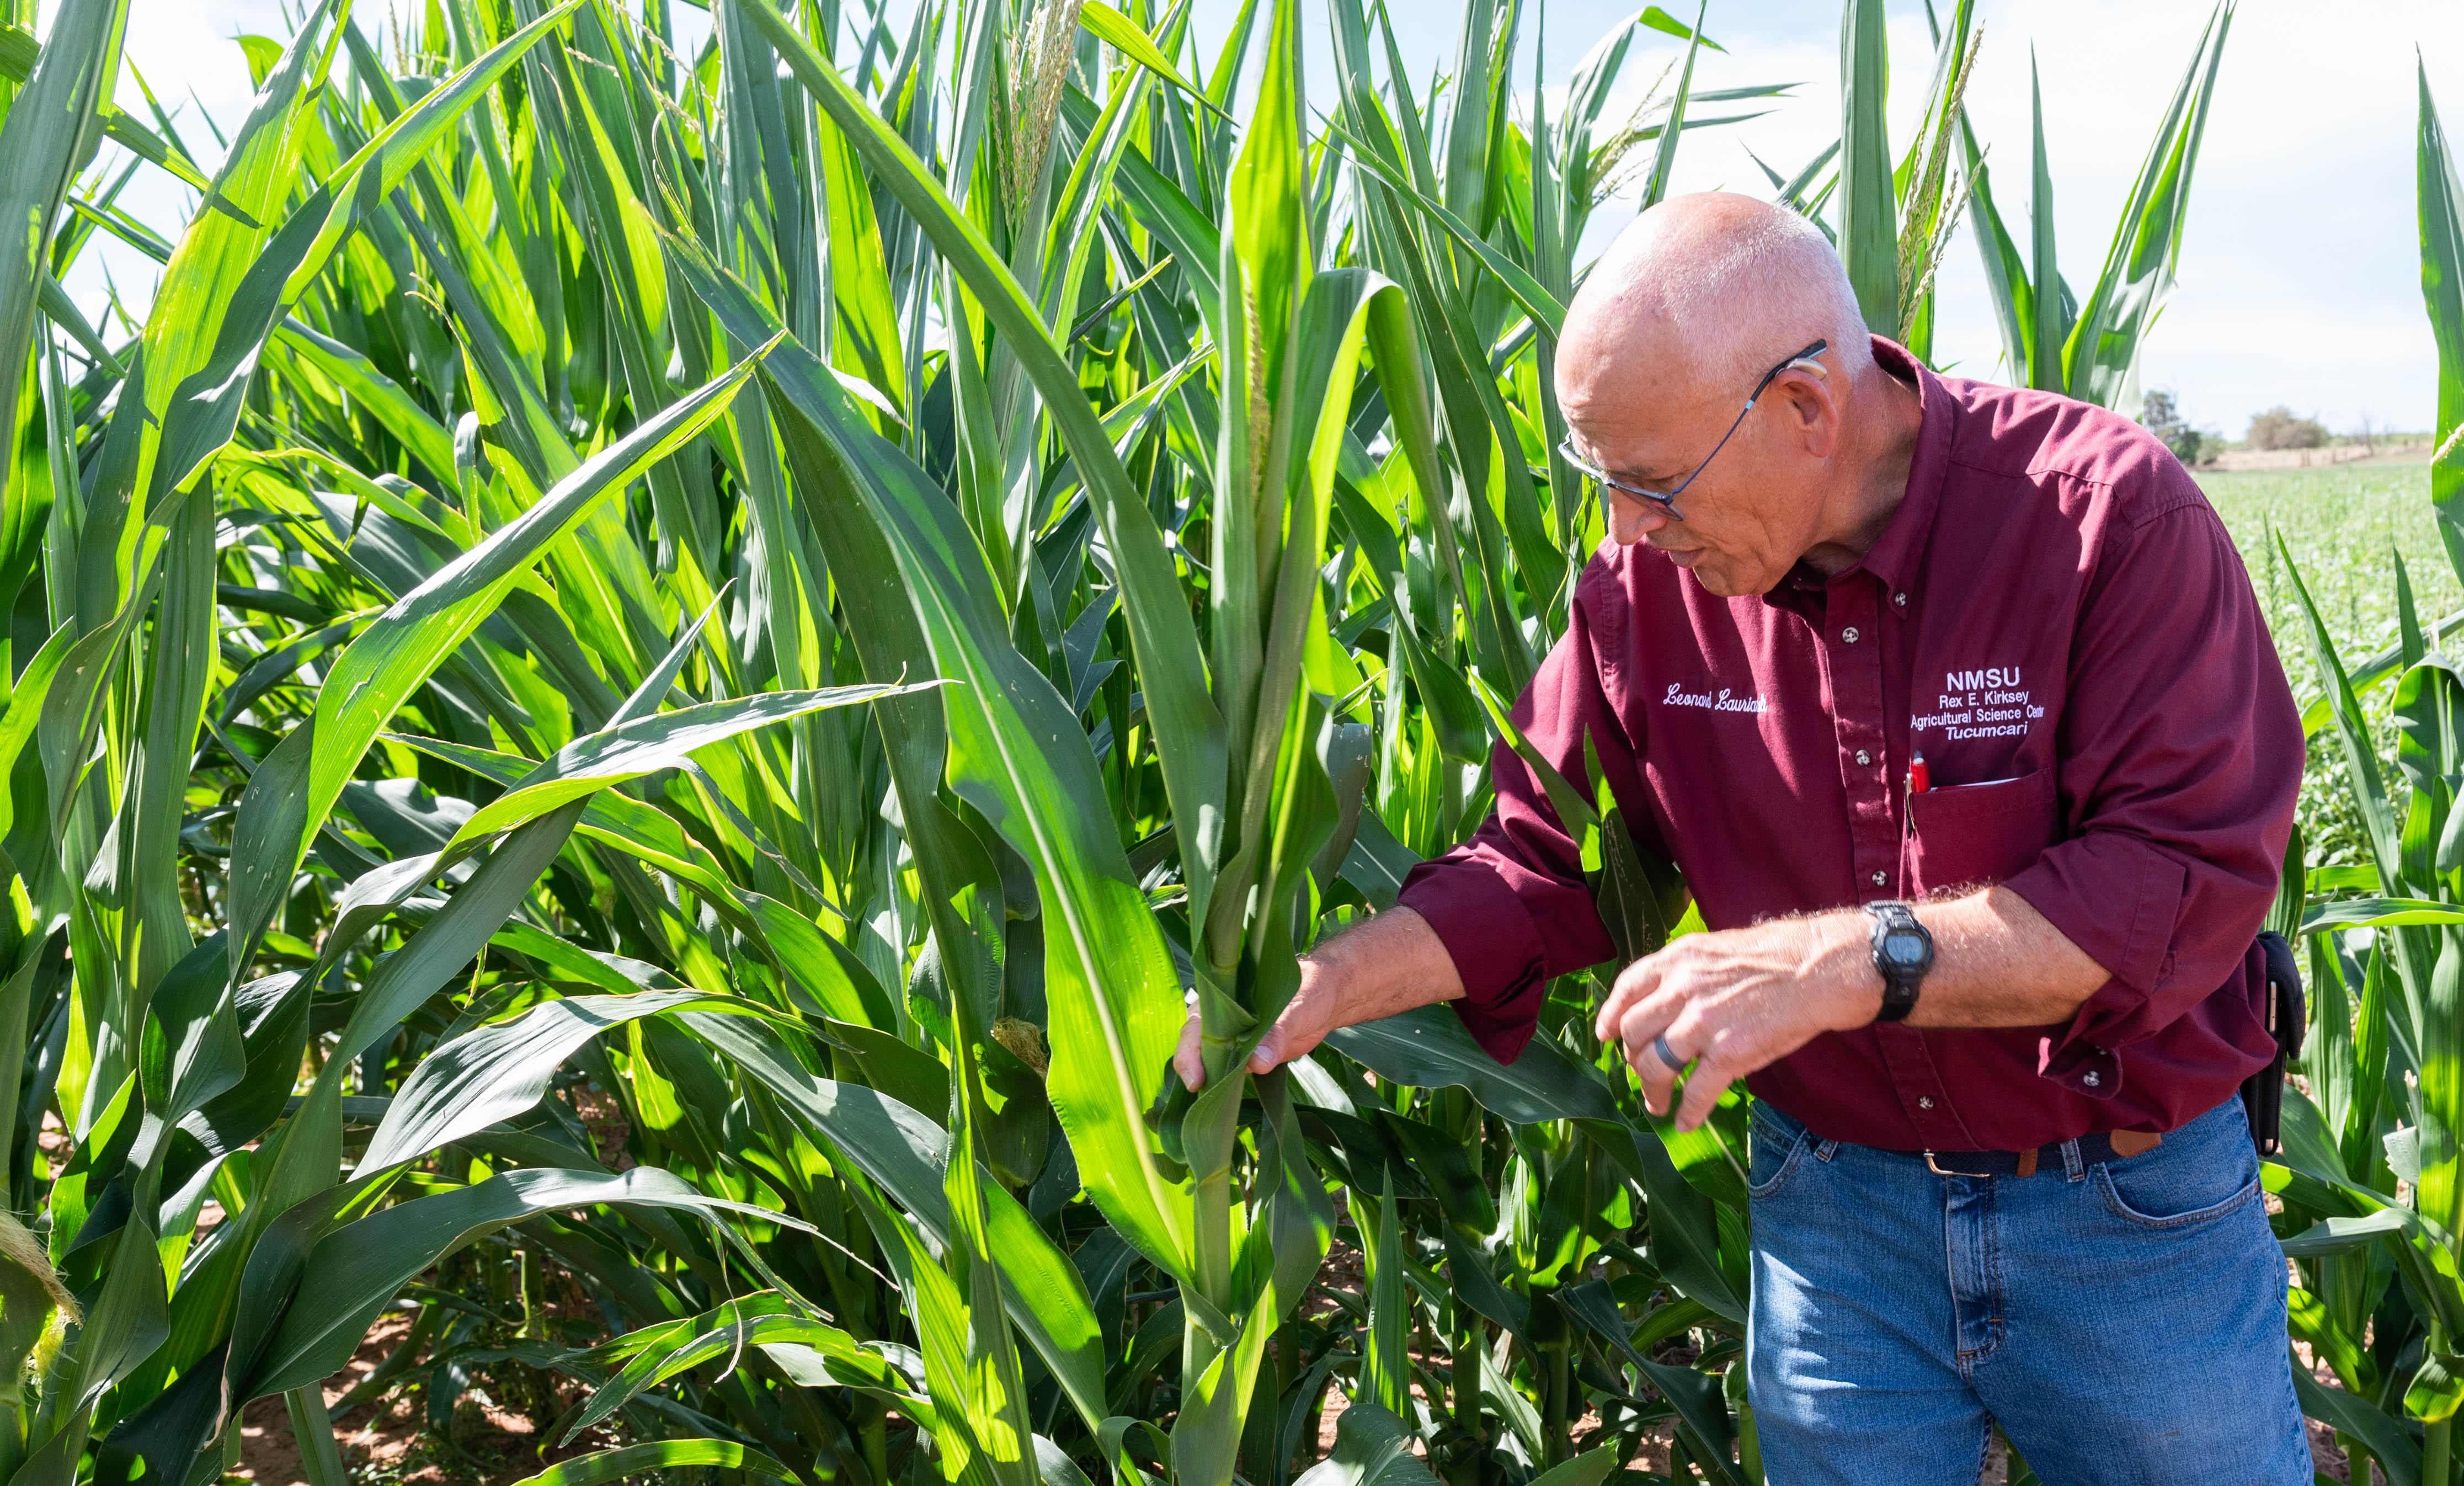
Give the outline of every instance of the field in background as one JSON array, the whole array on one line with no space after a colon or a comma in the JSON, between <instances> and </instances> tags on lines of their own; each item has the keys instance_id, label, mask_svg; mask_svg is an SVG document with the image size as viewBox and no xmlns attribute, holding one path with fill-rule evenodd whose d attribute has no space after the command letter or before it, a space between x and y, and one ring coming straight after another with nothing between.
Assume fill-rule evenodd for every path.
<instances>
[{"instance_id":1,"label":"field in background","mask_svg":"<svg viewBox=\"0 0 2464 1486\"><path fill-rule=\"evenodd\" d=\"M2394 643L2397 632L2395 554L2401 553L2422 623L2429 628L2464 612L2464 596L2442 551L2429 499L2429 465L2419 460L2378 459L2327 469L2201 473L2197 477L2243 554L2298 700L2306 707L2320 690L2293 584L2269 536L2278 531L2348 667ZM2368 859L2344 764L2330 736L2315 737L2299 811L2313 864L2361 864ZM2386 750L2392 751L2391 689L2383 687L2364 699Z\"/></svg>"}]
</instances>

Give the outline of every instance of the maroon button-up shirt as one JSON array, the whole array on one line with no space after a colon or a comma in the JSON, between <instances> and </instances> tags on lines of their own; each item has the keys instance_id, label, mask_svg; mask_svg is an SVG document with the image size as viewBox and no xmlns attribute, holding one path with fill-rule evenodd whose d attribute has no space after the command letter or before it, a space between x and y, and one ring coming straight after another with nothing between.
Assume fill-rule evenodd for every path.
<instances>
[{"instance_id":1,"label":"maroon button-up shirt","mask_svg":"<svg viewBox=\"0 0 2464 1486\"><path fill-rule=\"evenodd\" d=\"M2119 415L2055 395L1937 377L1879 337L1876 357L1920 390L1924 417L1903 503L1861 563L1826 580L1803 567L1769 595L1723 599L1644 546L1604 546L1581 575L1570 624L1514 713L1534 746L1580 787L1586 730L1639 841L1676 859L1709 927L1996 882L2017 893L2111 976L2065 1025L1984 1031L1879 1026L1822 1035L1748 1082L1823 1137L1897 1149L2023 1149L2103 1130L2167 1131L2217 1105L2274 1055L2255 937L2276 889L2305 752L2298 714L2239 557L2202 492L2158 440ZM1497 810L1470 842L1413 871L1401 894L1444 942L1469 991L1458 1013L1491 1054L1511 1061L1532 1031L1548 981L1613 955L1570 838L1527 765L1502 745L1491 760ZM1932 788L1908 793L1911 750L1926 761Z\"/></svg>"}]
</instances>

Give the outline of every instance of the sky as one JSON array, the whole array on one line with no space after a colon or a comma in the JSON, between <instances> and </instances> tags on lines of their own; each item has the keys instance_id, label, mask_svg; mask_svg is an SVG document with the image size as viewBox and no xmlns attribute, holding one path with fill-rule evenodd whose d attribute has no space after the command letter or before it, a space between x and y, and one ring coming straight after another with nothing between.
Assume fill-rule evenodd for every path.
<instances>
[{"instance_id":1,"label":"sky","mask_svg":"<svg viewBox=\"0 0 2464 1486\"><path fill-rule=\"evenodd\" d=\"M2436 361L2420 293L2414 187L2417 49L2445 117L2464 128L2464 7L2453 0L2345 0L2331 17L2298 0L2246 0L2235 15L2199 162L2176 291L2144 350L2143 385L2169 389L2192 422L2238 438L2256 410L2282 404L2335 430L2427 430L2434 419ZM1997 198L2014 233L2025 232L2031 60L2039 74L2061 264L2076 288L2093 279L2112 241L2119 211L2211 10L2203 0L1977 0L1984 42L1967 108L1997 173ZM1672 189L1770 190L1749 151L1789 174L1837 135L1839 0L1712 0L1703 29L1727 51L1702 54L1696 86L1798 83L1760 118L1686 136ZM180 121L195 145L209 144L199 112L228 128L245 112L251 84L236 33L287 34L278 0L145 0L132 10L127 55L162 100L187 100ZM1938 277L1936 357L1963 375L2007 377L1972 233L1963 225ZM1622 0L1549 0L1544 26L1529 27L1517 69L1529 77L1532 31L1540 33L1548 85L1560 89L1584 51L1634 12ZM1931 67L1922 0L1888 0L1895 144L1903 144ZM1396 14L1431 18L1399 31L1416 79L1451 66L1458 8L1447 0L1392 0ZM85 305L99 308L106 276L133 306L148 299L153 264L116 249L80 266L68 286ZM124 203L152 222L185 216L189 194L148 167ZM1677 55L1679 43L1644 31L1624 69L1628 103ZM1329 67L1320 0L1307 0L1312 96L1324 98ZM1234 0L1195 0L1202 45L1225 33ZM1632 205L1612 203L1599 213L1593 249L1632 216ZM363 18L403 0L359 0Z\"/></svg>"}]
</instances>

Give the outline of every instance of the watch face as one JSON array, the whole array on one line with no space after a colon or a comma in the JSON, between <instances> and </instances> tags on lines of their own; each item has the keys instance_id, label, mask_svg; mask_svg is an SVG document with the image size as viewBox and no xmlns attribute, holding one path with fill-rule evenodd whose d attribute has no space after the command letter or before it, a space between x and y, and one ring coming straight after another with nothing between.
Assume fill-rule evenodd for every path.
<instances>
[{"instance_id":1,"label":"watch face","mask_svg":"<svg viewBox=\"0 0 2464 1486\"><path fill-rule=\"evenodd\" d=\"M1903 931L1895 931L1886 935L1883 942L1885 954L1894 962L1906 965L1918 965L1925 957L1925 941L1922 935Z\"/></svg>"}]
</instances>

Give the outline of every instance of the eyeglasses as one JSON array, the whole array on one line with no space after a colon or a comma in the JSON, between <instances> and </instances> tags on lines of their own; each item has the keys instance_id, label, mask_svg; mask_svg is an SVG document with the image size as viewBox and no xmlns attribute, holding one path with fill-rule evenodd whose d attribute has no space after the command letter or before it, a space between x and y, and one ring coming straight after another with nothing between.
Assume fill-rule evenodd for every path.
<instances>
[{"instance_id":1,"label":"eyeglasses","mask_svg":"<svg viewBox=\"0 0 2464 1486\"><path fill-rule=\"evenodd\" d=\"M1818 340L1770 368L1756 385L1735 420L1705 460L1672 490L1662 493L1628 483L1582 457L1572 446L1571 435L1557 446L1557 452L1575 471L1608 489L1613 489L1654 503L1671 520L1682 521L1685 520L1673 501L1688 488L1730 439L1766 390L1781 373L1796 366L1813 362L1827 349L1827 340Z\"/></svg>"}]
</instances>

